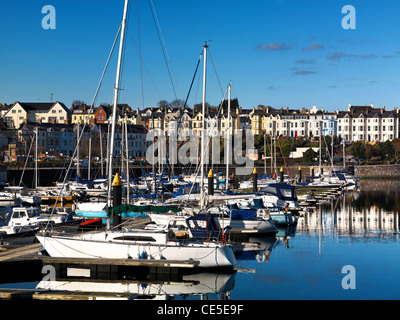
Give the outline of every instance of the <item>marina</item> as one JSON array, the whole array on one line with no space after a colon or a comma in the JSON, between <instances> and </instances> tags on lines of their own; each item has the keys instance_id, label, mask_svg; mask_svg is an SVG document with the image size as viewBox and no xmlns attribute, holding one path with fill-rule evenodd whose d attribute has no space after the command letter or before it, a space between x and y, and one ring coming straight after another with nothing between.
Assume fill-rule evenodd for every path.
<instances>
[{"instance_id":1,"label":"marina","mask_svg":"<svg viewBox=\"0 0 400 320\"><path fill-rule=\"evenodd\" d=\"M153 1L148 2L152 19L143 19L154 23L175 98L171 103L160 98L157 107L145 107L144 76L150 75L142 58L157 60L154 49L141 48L141 38L148 45L148 31L140 38L141 3L124 0L117 4L120 19L114 18L114 7L109 8L109 23L98 31L111 48L93 48L105 54L110 49L106 62L91 103L74 99L71 109L59 101L49 103L16 101L13 105L1 105L0 138L1 149L0 186L0 300L19 301L59 301L114 300L163 301L156 314L189 316L192 307L170 307L166 301L220 301L215 306L207 304L209 315L239 313L244 310L240 301L349 300L396 300L400 298L399 264L400 194L399 170L400 126L398 108L348 105L347 110L328 111L318 107L295 109L262 105L244 110L232 93L243 90L243 82L236 80L221 84L212 54L219 43L214 39L197 43L197 51L187 50L184 60L193 59L192 73L173 70ZM137 19L139 71L132 67L127 48L132 36L128 18ZM290 71L295 76L314 76L317 58L297 59ZM259 55L284 50L289 53L294 45L272 43L256 46ZM367 55L337 53L326 57L332 61L377 58L375 54ZM222 99L217 106L209 105L210 94L217 86L210 79L210 70L215 73ZM189 76L188 89L179 100L173 77ZM127 94L142 95L142 107L132 108L125 101ZM312 42L301 50L304 55L328 48ZM55 17L55 8L48 4L41 13L48 12L48 23ZM135 70L133 88L128 88L127 70ZM227 47L223 60L238 52L243 43L234 49ZM160 81L162 73L157 61L150 61ZM42 22L43 31L56 30L55 24L46 25L45 18ZM102 103L104 87L113 103ZM263 91L280 87L278 78L275 86L264 84ZM101 63L93 54L93 68ZM110 62L116 62L109 79Z\"/></svg>"},{"instance_id":2,"label":"marina","mask_svg":"<svg viewBox=\"0 0 400 320\"><path fill-rule=\"evenodd\" d=\"M224 297L232 300L301 299L396 299L398 295L397 277L392 276L398 272L399 220L398 183L391 181L365 181L365 191L363 181L358 192L347 192L316 205L316 210L310 211L298 218L295 228L279 228L276 237L260 237L232 238L236 260L235 268L227 272L222 270L196 271L196 262L192 261L186 265L176 261L150 260L124 260L114 264L125 265L122 271L116 271L109 260L53 258L39 254L42 247L37 243L2 251L0 255L0 267L3 275L0 295L4 299L74 299L81 300L98 298L133 299L141 297L154 301L162 291L165 298L173 296L175 300L186 299L198 300L206 297L218 300ZM355 290L346 290L341 285L344 275L341 268L352 264L357 271ZM120 291L118 284L138 288L139 284L161 289L157 294L146 295L146 290ZM226 279L216 287L201 291L194 290L193 283L201 285L202 281L214 281ZM56 266L56 278L44 280L49 269L42 270L43 266ZM381 190L386 185L384 194L376 197L377 190ZM141 218L141 222L148 222L149 218Z\"/></svg>"}]
</instances>

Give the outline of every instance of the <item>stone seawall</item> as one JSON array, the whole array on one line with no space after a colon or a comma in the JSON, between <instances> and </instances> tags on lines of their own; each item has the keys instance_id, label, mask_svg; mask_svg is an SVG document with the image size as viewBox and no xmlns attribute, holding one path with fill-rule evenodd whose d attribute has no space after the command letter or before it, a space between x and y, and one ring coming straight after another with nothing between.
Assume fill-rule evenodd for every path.
<instances>
[{"instance_id":1,"label":"stone seawall","mask_svg":"<svg viewBox=\"0 0 400 320\"><path fill-rule=\"evenodd\" d=\"M358 166L355 171L355 174L363 178L374 179L400 179L400 165L398 164L391 164L387 165L372 165Z\"/></svg>"},{"instance_id":2,"label":"stone seawall","mask_svg":"<svg viewBox=\"0 0 400 320\"><path fill-rule=\"evenodd\" d=\"M400 179L400 164L391 164L387 165L372 165L354 166L354 175L358 176L365 179ZM301 166L302 173L302 177L311 176L311 166ZM299 166L294 167L292 166L288 168L291 176L293 178L297 176L299 172ZM259 175L264 175L264 167L257 167L257 171ZM322 168L326 172L330 172L332 167L327 166ZM315 174L320 170L317 164L314 168ZM343 166L334 166L334 170L341 170ZM284 173L287 174L287 170L286 167L283 167ZM268 175L271 168L267 168ZM280 168L279 166L278 170L279 172Z\"/></svg>"}]
</instances>

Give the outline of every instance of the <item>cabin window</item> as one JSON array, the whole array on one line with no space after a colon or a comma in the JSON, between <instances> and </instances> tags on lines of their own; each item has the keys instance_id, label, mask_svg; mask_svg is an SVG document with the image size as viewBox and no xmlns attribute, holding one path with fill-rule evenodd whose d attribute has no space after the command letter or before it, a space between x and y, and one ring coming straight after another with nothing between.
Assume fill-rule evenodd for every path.
<instances>
[{"instance_id":1,"label":"cabin window","mask_svg":"<svg viewBox=\"0 0 400 320\"><path fill-rule=\"evenodd\" d=\"M292 193L291 195L291 189L281 189L281 191L283 195L283 196L287 197L291 197Z\"/></svg>"},{"instance_id":2,"label":"cabin window","mask_svg":"<svg viewBox=\"0 0 400 320\"><path fill-rule=\"evenodd\" d=\"M16 211L13 213L13 218L24 218L25 216L24 212Z\"/></svg>"},{"instance_id":3,"label":"cabin window","mask_svg":"<svg viewBox=\"0 0 400 320\"><path fill-rule=\"evenodd\" d=\"M156 240L154 238L145 236L123 236L119 237L113 239L115 240L128 241L135 241L152 242L156 242Z\"/></svg>"}]
</instances>

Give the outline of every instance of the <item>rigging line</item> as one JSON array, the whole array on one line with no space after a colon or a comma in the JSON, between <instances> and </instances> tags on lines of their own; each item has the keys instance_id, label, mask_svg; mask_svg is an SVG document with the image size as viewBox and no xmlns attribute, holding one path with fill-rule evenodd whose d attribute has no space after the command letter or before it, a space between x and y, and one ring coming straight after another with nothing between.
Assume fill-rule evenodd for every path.
<instances>
[{"instance_id":1,"label":"rigging line","mask_svg":"<svg viewBox=\"0 0 400 320\"><path fill-rule=\"evenodd\" d=\"M290 174L287 163L286 162L281 146L279 139L278 141L279 146L281 153L282 157L284 161L285 166L287 171L287 173L290 179Z\"/></svg>"},{"instance_id":2,"label":"rigging line","mask_svg":"<svg viewBox=\"0 0 400 320\"><path fill-rule=\"evenodd\" d=\"M214 71L216 75L217 80L222 94L223 96L223 91L220 80L219 79L218 74L215 67L212 57L211 53L209 50L209 54L213 67ZM208 48L210 48L209 46Z\"/></svg>"},{"instance_id":3,"label":"rigging line","mask_svg":"<svg viewBox=\"0 0 400 320\"><path fill-rule=\"evenodd\" d=\"M158 91L156 86L145 63L144 62L142 56L140 62L142 67L143 66L145 72L154 88L155 93L155 95L153 91L153 96L157 96L158 100L161 100L161 96ZM127 33L129 37L133 44L133 46L137 54L139 55L139 50L135 42L131 33L127 29Z\"/></svg>"},{"instance_id":4,"label":"rigging line","mask_svg":"<svg viewBox=\"0 0 400 320\"><path fill-rule=\"evenodd\" d=\"M118 38L122 27L122 23L118 29L117 34L113 43L112 48L109 54L109 56L104 69L100 80L91 105L89 110L89 114L91 114L94 107L95 102L107 69ZM78 144L79 143L77 143L72 156L62 184L62 186L59 191L52 210L50 216L54 214L56 206L60 198L61 194L64 190L66 181L68 176L68 172L70 172L73 162L78 150L77 151ZM81 141L85 127L89 121L89 117L87 117L82 130L79 137L77 137L77 141ZM46 225L45 229L46 231L49 225L49 221Z\"/></svg>"},{"instance_id":5,"label":"rigging line","mask_svg":"<svg viewBox=\"0 0 400 320\"><path fill-rule=\"evenodd\" d=\"M23 181L23 179L24 173L27 165L28 159L29 161L29 157L33 144L33 142L37 141L34 139L32 139L30 147L27 155L26 158L23 170L23 174L22 172L18 186L20 187ZM36 161L37 161L36 157L35 160ZM26 145L26 140L25 143Z\"/></svg>"},{"instance_id":6,"label":"rigging line","mask_svg":"<svg viewBox=\"0 0 400 320\"><path fill-rule=\"evenodd\" d=\"M161 179L164 174L167 162L169 161L169 157L176 138L179 132L179 128L183 118L184 112L187 107L187 104L196 76L204 51L204 48L203 48L199 57L195 71L192 79L188 93L183 107L181 113L176 129L176 132L173 139L172 143L167 154L166 160L164 165L157 188L156 187L153 197L153 201L156 197L158 192L158 188L159 188L161 183Z\"/></svg>"},{"instance_id":7,"label":"rigging line","mask_svg":"<svg viewBox=\"0 0 400 320\"><path fill-rule=\"evenodd\" d=\"M223 103L225 100L225 99L228 89L226 89L225 93L218 110L217 118L219 118L221 110L222 110ZM202 164L201 161L200 162L197 168L196 168L194 181L195 181L198 175ZM209 139L207 139L207 142L205 147L208 151L209 143ZM192 185L191 190L190 188L189 195L192 192L195 184L195 182ZM189 200L189 199L188 197L186 200L186 204ZM204 177L203 178L204 180Z\"/></svg>"},{"instance_id":8,"label":"rigging line","mask_svg":"<svg viewBox=\"0 0 400 320\"><path fill-rule=\"evenodd\" d=\"M142 165L142 161L140 156L138 156L139 164L142 172L142 176L145 176L145 173ZM135 143L133 143L133 147L135 152L135 154L139 155L139 153L136 147ZM147 180L146 178L145 180L146 184L150 194L151 194L151 189ZM133 135L132 124L129 125L129 130L133 138ZM129 145L128 148L129 150Z\"/></svg>"},{"instance_id":9,"label":"rigging line","mask_svg":"<svg viewBox=\"0 0 400 320\"><path fill-rule=\"evenodd\" d=\"M145 108L144 97L143 78L142 62L141 43L140 23L139 12L139 0L137 0L137 10L138 28L138 34L139 48L139 52L140 70L141 81L142 99L142 105L143 109Z\"/></svg>"},{"instance_id":10,"label":"rigging line","mask_svg":"<svg viewBox=\"0 0 400 320\"><path fill-rule=\"evenodd\" d=\"M169 57L167 60L168 52L166 55L166 50L165 41L163 47L163 36L162 36L160 24L158 23L158 19L155 10L152 0L148 0L148 1L151 11L153 19L156 29L158 37L161 47L164 59L165 62L173 90L174 91L175 99L178 99L176 91L169 66L168 61ZM164 51L164 47L165 45L165 49ZM172 69L172 64L171 67Z\"/></svg>"}]
</instances>

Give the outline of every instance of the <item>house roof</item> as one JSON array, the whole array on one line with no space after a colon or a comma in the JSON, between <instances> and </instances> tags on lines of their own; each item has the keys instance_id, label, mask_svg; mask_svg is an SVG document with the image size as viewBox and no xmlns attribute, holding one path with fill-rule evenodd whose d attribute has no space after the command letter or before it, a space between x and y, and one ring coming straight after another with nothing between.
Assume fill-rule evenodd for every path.
<instances>
[{"instance_id":1,"label":"house roof","mask_svg":"<svg viewBox=\"0 0 400 320\"><path fill-rule=\"evenodd\" d=\"M13 106L14 106L18 103L25 111L46 111L50 110L53 106L57 104L57 103L63 107L64 109L69 111L69 110L63 103L56 101L58 102L52 103L54 102L46 103L41 103L43 102L38 103L34 102L35 103L29 102L17 102L19 101L15 102Z\"/></svg>"}]
</instances>

